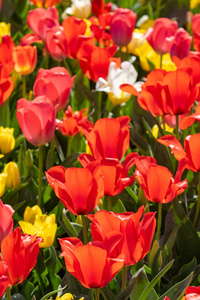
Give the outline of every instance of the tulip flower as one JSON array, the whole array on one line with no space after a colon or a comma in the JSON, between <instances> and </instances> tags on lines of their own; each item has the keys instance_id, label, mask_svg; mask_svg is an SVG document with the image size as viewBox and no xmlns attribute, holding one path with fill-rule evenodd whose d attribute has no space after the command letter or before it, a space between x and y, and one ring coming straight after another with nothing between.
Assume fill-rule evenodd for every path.
<instances>
[{"instance_id":1,"label":"tulip flower","mask_svg":"<svg viewBox=\"0 0 200 300\"><path fill-rule=\"evenodd\" d=\"M145 36L148 42L154 50L156 52L160 55L162 55L170 52L171 43L168 38L173 37L178 27L178 23L167 18L159 18L155 20L155 22L153 28L149 28L146 33Z\"/></svg>"},{"instance_id":2,"label":"tulip flower","mask_svg":"<svg viewBox=\"0 0 200 300\"><path fill-rule=\"evenodd\" d=\"M171 135L167 135L162 137L158 139L158 143L159 142L164 145L170 147L172 153L179 162L182 158L186 158L187 160L187 168L195 172L199 172L200 170L200 158L198 152L199 154L200 148L200 133L197 134L191 135L186 136L184 143L185 151L183 148L180 142L175 137Z\"/></svg>"},{"instance_id":3,"label":"tulip flower","mask_svg":"<svg viewBox=\"0 0 200 300\"><path fill-rule=\"evenodd\" d=\"M0 297L2 297L4 293L8 286L9 280L8 273L7 275L8 268L6 263L2 261L1 256L0 257Z\"/></svg>"},{"instance_id":4,"label":"tulip flower","mask_svg":"<svg viewBox=\"0 0 200 300\"><path fill-rule=\"evenodd\" d=\"M56 195L69 211L76 215L82 215L87 214L93 210L96 206L104 194L102 178L97 173L96 177L89 168L82 169L73 167L66 169L61 166L51 167L46 174L47 180L51 186L54 191Z\"/></svg>"},{"instance_id":5,"label":"tulip flower","mask_svg":"<svg viewBox=\"0 0 200 300\"><path fill-rule=\"evenodd\" d=\"M192 286L190 286L186 288L185 295L185 300L193 300L197 299L196 300L200 299L200 286L198 287Z\"/></svg>"},{"instance_id":6,"label":"tulip flower","mask_svg":"<svg viewBox=\"0 0 200 300\"><path fill-rule=\"evenodd\" d=\"M113 4L110 2L109 2L105 4L105 1L103 0L92 0L92 11L94 15L98 17L102 14L107 12L111 12L112 6Z\"/></svg>"},{"instance_id":7,"label":"tulip flower","mask_svg":"<svg viewBox=\"0 0 200 300\"><path fill-rule=\"evenodd\" d=\"M63 67L55 67L48 70L41 68L38 73L33 87L33 92L35 97L43 96L43 95L47 97L50 101L52 103L53 107L57 107L57 112L62 110L66 107L69 96L74 80L75 76L71 78L69 72Z\"/></svg>"},{"instance_id":8,"label":"tulip flower","mask_svg":"<svg viewBox=\"0 0 200 300\"><path fill-rule=\"evenodd\" d=\"M5 128L1 126L0 129L0 149L3 154L6 154L10 152L14 149L15 143L15 139L13 135L14 131L14 128L9 128L7 127Z\"/></svg>"},{"instance_id":9,"label":"tulip flower","mask_svg":"<svg viewBox=\"0 0 200 300\"><path fill-rule=\"evenodd\" d=\"M105 158L100 161L95 161L93 156L92 156L88 154L81 154L78 159L84 168L85 167L90 166L95 168L98 173L99 171L101 175L102 173L103 178L104 188L104 194L108 196L113 196L118 194L122 192L125 188L133 183L135 179L134 176L132 176L128 177L128 172L130 168L134 165L135 161L135 158L139 155L136 153L129 153L126 157L122 165L118 159L110 158Z\"/></svg>"},{"instance_id":10,"label":"tulip flower","mask_svg":"<svg viewBox=\"0 0 200 300\"><path fill-rule=\"evenodd\" d=\"M89 0L72 0L71 7L69 7L63 12L62 17L64 20L67 16L67 14L68 14L80 19L86 19L90 16L91 12L91 1Z\"/></svg>"},{"instance_id":11,"label":"tulip flower","mask_svg":"<svg viewBox=\"0 0 200 300\"><path fill-rule=\"evenodd\" d=\"M0 226L0 249L1 247L1 243L4 238L12 232L13 228L13 219L12 217L14 212L13 208L9 205L4 205L2 201L0 199L0 221L1 219Z\"/></svg>"},{"instance_id":12,"label":"tulip flower","mask_svg":"<svg viewBox=\"0 0 200 300\"><path fill-rule=\"evenodd\" d=\"M113 40L115 44L121 47L124 46L128 45L128 44L131 40L133 31L135 27L137 16L134 12L129 9L119 8L118 8L114 11L110 26L110 32Z\"/></svg>"},{"instance_id":13,"label":"tulip flower","mask_svg":"<svg viewBox=\"0 0 200 300\"><path fill-rule=\"evenodd\" d=\"M178 28L174 35L174 36L168 38L167 40L170 41L171 44L170 49L170 53L171 57L176 56L181 59L188 56L190 51L192 40L192 38L188 32L182 28Z\"/></svg>"},{"instance_id":14,"label":"tulip flower","mask_svg":"<svg viewBox=\"0 0 200 300\"><path fill-rule=\"evenodd\" d=\"M8 24L4 22L0 22L0 36L2 37L8 35L12 34L11 33L11 31L10 26L11 28L10 24Z\"/></svg>"},{"instance_id":15,"label":"tulip flower","mask_svg":"<svg viewBox=\"0 0 200 300\"><path fill-rule=\"evenodd\" d=\"M41 8L43 7L47 8L57 4L62 0L31 0L32 3L36 6Z\"/></svg>"},{"instance_id":16,"label":"tulip flower","mask_svg":"<svg viewBox=\"0 0 200 300\"><path fill-rule=\"evenodd\" d=\"M199 99L199 91L200 85L198 84L194 87L193 82L192 72L191 68L180 68L175 71L167 72L163 70L158 70L156 69L147 75L147 81L143 84L141 89L141 93L138 93L134 87L126 84L122 85L121 88L124 91L138 96L138 102L141 107L145 110L149 111L155 116L161 116L166 114L175 115L187 113L193 104L195 100Z\"/></svg>"},{"instance_id":17,"label":"tulip flower","mask_svg":"<svg viewBox=\"0 0 200 300\"><path fill-rule=\"evenodd\" d=\"M68 53L67 46L67 40L65 35L64 30L62 26L54 26L47 31L45 41L45 45L47 50L53 59L57 61L61 61L65 59L67 56L67 51Z\"/></svg>"},{"instance_id":18,"label":"tulip flower","mask_svg":"<svg viewBox=\"0 0 200 300\"><path fill-rule=\"evenodd\" d=\"M94 241L103 241L109 236L111 232L118 232L122 234L120 241L115 248L112 257L122 254L124 255L124 265L127 266L135 264L143 258L144 258L149 251L151 247L151 243L154 235L156 224L155 213L145 213L143 218L140 222L140 220L144 212L144 208L142 205L136 213L129 212L123 213L118 213L110 212L103 210L96 212L95 215L90 215L86 216L92 221L91 227L91 231L92 235Z\"/></svg>"},{"instance_id":19,"label":"tulip flower","mask_svg":"<svg viewBox=\"0 0 200 300\"><path fill-rule=\"evenodd\" d=\"M0 197L2 197L5 191L7 180L7 174L3 173L0 173Z\"/></svg>"},{"instance_id":20,"label":"tulip flower","mask_svg":"<svg viewBox=\"0 0 200 300\"><path fill-rule=\"evenodd\" d=\"M85 108L80 111L75 111L73 114L72 109L70 105L66 108L68 109L65 111L63 120L60 120L56 119L56 128L64 135L68 136L72 136L76 135L80 131L78 127L79 125L87 123L87 109Z\"/></svg>"},{"instance_id":21,"label":"tulip flower","mask_svg":"<svg viewBox=\"0 0 200 300\"><path fill-rule=\"evenodd\" d=\"M37 257L39 253L39 244L43 239L35 236L27 235L22 235L21 232L20 227L17 227L11 234L4 238L1 244L1 253L3 260L7 265L8 269L9 281L9 286L14 286L12 285L18 284L22 282L26 279L30 272L34 267L37 261Z\"/></svg>"},{"instance_id":22,"label":"tulip flower","mask_svg":"<svg viewBox=\"0 0 200 300\"><path fill-rule=\"evenodd\" d=\"M111 62L109 66L108 73L106 79L104 79L100 77L97 81L96 86L96 90L98 91L102 91L106 92L113 105L119 105L122 103L126 102L130 99L131 95L129 93L125 93L120 90L119 86L124 83L130 84L134 85L136 81L137 77L137 72L134 67L130 62L126 61L125 61L121 63L121 68L117 67L117 65L115 62Z\"/></svg>"},{"instance_id":23,"label":"tulip flower","mask_svg":"<svg viewBox=\"0 0 200 300\"><path fill-rule=\"evenodd\" d=\"M62 297L57 296L55 300L74 300L74 298L72 294L71 293L67 293L61 296ZM84 300L84 297L82 297L78 300Z\"/></svg>"},{"instance_id":24,"label":"tulip flower","mask_svg":"<svg viewBox=\"0 0 200 300\"><path fill-rule=\"evenodd\" d=\"M62 250L61 256L63 256L65 260L65 264L68 271L81 282L82 285L89 289L94 288L101 288L105 286L114 278L117 273L123 266L123 259L120 257L114 258L110 258L108 253L106 250L96 246L92 244L84 245L82 243L78 238L64 238L59 240Z\"/></svg>"},{"instance_id":25,"label":"tulip flower","mask_svg":"<svg viewBox=\"0 0 200 300\"><path fill-rule=\"evenodd\" d=\"M36 66L37 60L37 50L36 46L32 46L28 45L26 46L18 46L13 48L13 60L15 63L15 64L14 68L16 72L22 75L26 75L31 74L34 70Z\"/></svg>"},{"instance_id":26,"label":"tulip flower","mask_svg":"<svg viewBox=\"0 0 200 300\"><path fill-rule=\"evenodd\" d=\"M42 213L41 208L37 205L32 207L27 206L24 213L24 221L19 221L19 224L23 232L24 233L32 235L35 235L39 237L42 237L43 241L38 245L42 248L50 247L53 243L55 238L56 231L57 229L56 218L55 214L52 214L48 216Z\"/></svg>"},{"instance_id":27,"label":"tulip flower","mask_svg":"<svg viewBox=\"0 0 200 300\"><path fill-rule=\"evenodd\" d=\"M55 129L56 107L53 107L52 103L48 99L46 96L38 96L33 101L29 101L23 98L19 99L17 103L17 118L22 131L26 138L31 144L39 146L49 142L53 137Z\"/></svg>"},{"instance_id":28,"label":"tulip flower","mask_svg":"<svg viewBox=\"0 0 200 300\"><path fill-rule=\"evenodd\" d=\"M10 189L18 187L20 185L21 181L18 165L14 162L9 162L4 168L4 173L7 174L6 185L7 188Z\"/></svg>"},{"instance_id":29,"label":"tulip flower","mask_svg":"<svg viewBox=\"0 0 200 300\"><path fill-rule=\"evenodd\" d=\"M55 7L51 7L47 9L41 8L37 8L33 10L30 10L27 17L27 24L29 28L33 31L35 35L43 40L45 39L47 31L51 28L55 26L59 26L59 16L58 11Z\"/></svg>"},{"instance_id":30,"label":"tulip flower","mask_svg":"<svg viewBox=\"0 0 200 300\"><path fill-rule=\"evenodd\" d=\"M156 161L153 157L144 157L140 157L135 159L136 166L136 170L134 174L144 192L146 198L152 202L161 203L168 203L170 202L187 188L187 180L181 181L181 176L186 167L187 163L187 159L182 159L179 164L177 172L174 179L171 173L166 167L158 165Z\"/></svg>"},{"instance_id":31,"label":"tulip flower","mask_svg":"<svg viewBox=\"0 0 200 300\"><path fill-rule=\"evenodd\" d=\"M15 46L13 41L11 37L8 35L6 35L1 38L2 40L0 44L0 54L1 52L0 61L0 78L7 78L10 74L12 71L14 67L14 63L12 53Z\"/></svg>"},{"instance_id":32,"label":"tulip flower","mask_svg":"<svg viewBox=\"0 0 200 300\"><path fill-rule=\"evenodd\" d=\"M13 82L11 78L9 77L5 78L3 78L1 79L0 77L0 107L3 106L6 101L10 96L13 90Z\"/></svg>"},{"instance_id":33,"label":"tulip flower","mask_svg":"<svg viewBox=\"0 0 200 300\"><path fill-rule=\"evenodd\" d=\"M194 49L198 52L200 51L200 14L195 14L192 18L192 24L193 40L193 45Z\"/></svg>"},{"instance_id":34,"label":"tulip flower","mask_svg":"<svg viewBox=\"0 0 200 300\"><path fill-rule=\"evenodd\" d=\"M113 118L102 118L97 121L93 127L92 123L90 128L86 128L80 125L79 127L81 131L85 134L87 140L93 156L94 156L95 160L100 160L104 158L116 158L119 160L122 158L129 147L129 141L130 137L129 126L128 124L131 119L127 116L122 116L124 117L119 117L115 119Z\"/></svg>"}]
</instances>

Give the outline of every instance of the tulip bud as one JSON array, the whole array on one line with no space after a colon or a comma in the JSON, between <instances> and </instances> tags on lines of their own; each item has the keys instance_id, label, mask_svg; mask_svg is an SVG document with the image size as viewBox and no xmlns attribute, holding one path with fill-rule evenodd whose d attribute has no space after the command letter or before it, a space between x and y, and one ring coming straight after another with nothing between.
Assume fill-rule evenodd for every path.
<instances>
[{"instance_id":1,"label":"tulip bud","mask_svg":"<svg viewBox=\"0 0 200 300\"><path fill-rule=\"evenodd\" d=\"M6 183L6 187L9 189L15 188L20 185L21 181L20 175L19 171L18 166L15 162L10 162L5 166L4 171L4 173L8 175L7 178Z\"/></svg>"},{"instance_id":2,"label":"tulip bud","mask_svg":"<svg viewBox=\"0 0 200 300\"><path fill-rule=\"evenodd\" d=\"M30 171L33 165L33 158L32 153L30 149L29 148L26 152L25 157L25 168L29 171Z\"/></svg>"},{"instance_id":3,"label":"tulip bud","mask_svg":"<svg viewBox=\"0 0 200 300\"><path fill-rule=\"evenodd\" d=\"M5 127L0 127L0 149L3 154L6 154L13 150L13 149L15 145L15 139L13 135L14 129L12 128L7 128L9 127L3 128Z\"/></svg>"}]
</instances>

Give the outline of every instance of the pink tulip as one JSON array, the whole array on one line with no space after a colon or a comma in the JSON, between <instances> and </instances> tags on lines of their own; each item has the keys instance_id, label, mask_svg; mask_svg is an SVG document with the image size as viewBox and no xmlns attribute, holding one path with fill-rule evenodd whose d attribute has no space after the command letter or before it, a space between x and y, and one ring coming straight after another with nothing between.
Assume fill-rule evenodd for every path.
<instances>
[{"instance_id":1,"label":"pink tulip","mask_svg":"<svg viewBox=\"0 0 200 300\"><path fill-rule=\"evenodd\" d=\"M13 208L9 205L4 205L2 201L0 199L0 221L1 219L0 226L0 246L2 241L7 235L8 235L12 232L13 228L13 219L12 217L14 212Z\"/></svg>"}]
</instances>

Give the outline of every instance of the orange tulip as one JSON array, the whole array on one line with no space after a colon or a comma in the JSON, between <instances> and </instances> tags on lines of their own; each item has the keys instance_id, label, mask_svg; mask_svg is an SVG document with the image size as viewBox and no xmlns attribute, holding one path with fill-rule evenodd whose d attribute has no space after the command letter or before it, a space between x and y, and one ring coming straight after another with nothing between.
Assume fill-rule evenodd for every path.
<instances>
[{"instance_id":1,"label":"orange tulip","mask_svg":"<svg viewBox=\"0 0 200 300\"><path fill-rule=\"evenodd\" d=\"M104 194L102 178L97 174L95 177L92 173L89 168L82 169L73 167L66 169L61 166L53 167L46 172L46 176L49 183L54 191L56 195L69 211L76 215L83 215L91 212L96 206Z\"/></svg>"},{"instance_id":2,"label":"orange tulip","mask_svg":"<svg viewBox=\"0 0 200 300\"><path fill-rule=\"evenodd\" d=\"M9 287L20 283L26 279L30 272L34 267L37 261L37 257L39 253L39 243L42 242L42 238L25 234L21 234L21 230L18 226L12 233L3 239L1 246L1 252L3 260L7 265L8 267L9 283Z\"/></svg>"},{"instance_id":3,"label":"orange tulip","mask_svg":"<svg viewBox=\"0 0 200 300\"><path fill-rule=\"evenodd\" d=\"M31 1L35 6L40 7L46 7L44 8L50 7L59 3L61 0L31 0Z\"/></svg>"},{"instance_id":4,"label":"orange tulip","mask_svg":"<svg viewBox=\"0 0 200 300\"><path fill-rule=\"evenodd\" d=\"M81 282L81 284L87 288L101 288L105 286L114 278L117 273L124 265L122 257L110 258L109 254L106 250L96 246L91 243L87 245L83 245L81 241L77 238L64 238L59 240L63 253L60 255L64 257L67 270L75 277Z\"/></svg>"},{"instance_id":5,"label":"orange tulip","mask_svg":"<svg viewBox=\"0 0 200 300\"><path fill-rule=\"evenodd\" d=\"M102 210L95 213L95 215L90 215L86 216L92 221L91 227L91 231L94 241L104 241L109 237L111 233L116 232L121 233L121 240L116 246L112 254L112 257L124 255L124 266L132 265L144 258L151 248L151 244L155 230L156 224L155 213L145 213L141 223L140 220L144 212L144 208L143 206L135 213L129 212L123 213L119 213L109 212Z\"/></svg>"},{"instance_id":6,"label":"orange tulip","mask_svg":"<svg viewBox=\"0 0 200 300\"><path fill-rule=\"evenodd\" d=\"M181 180L181 176L187 164L187 159L181 160L175 178L174 178L169 170L165 167L157 165L156 160L152 157L141 157L135 159L136 163L136 171L134 174L145 194L146 198L153 202L160 203L166 203L170 202L187 188L187 180L179 181Z\"/></svg>"},{"instance_id":7,"label":"orange tulip","mask_svg":"<svg viewBox=\"0 0 200 300\"><path fill-rule=\"evenodd\" d=\"M193 40L193 45L194 49L198 52L200 51L200 14L198 13L199 14L195 14L192 18L192 24Z\"/></svg>"},{"instance_id":8,"label":"orange tulip","mask_svg":"<svg viewBox=\"0 0 200 300\"><path fill-rule=\"evenodd\" d=\"M171 135L167 135L162 137L158 139L158 143L159 142L164 145L170 147L172 153L179 162L183 158L184 158L188 161L186 167L190 170L194 171L195 172L199 172L200 170L200 158L199 154L200 148L200 133L197 134L191 135L185 137L184 143L185 151L183 148L181 144L175 137Z\"/></svg>"},{"instance_id":9,"label":"orange tulip","mask_svg":"<svg viewBox=\"0 0 200 300\"><path fill-rule=\"evenodd\" d=\"M14 68L16 72L22 75L26 75L31 74L34 70L36 66L37 60L37 50L36 46L32 46L28 45L29 46L18 46L13 49L13 59L15 63L15 64Z\"/></svg>"}]
</instances>

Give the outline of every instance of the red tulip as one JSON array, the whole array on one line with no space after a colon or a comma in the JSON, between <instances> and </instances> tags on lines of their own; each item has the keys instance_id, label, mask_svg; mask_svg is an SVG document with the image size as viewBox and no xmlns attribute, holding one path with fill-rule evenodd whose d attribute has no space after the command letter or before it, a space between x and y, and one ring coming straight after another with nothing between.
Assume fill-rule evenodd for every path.
<instances>
[{"instance_id":1,"label":"red tulip","mask_svg":"<svg viewBox=\"0 0 200 300\"><path fill-rule=\"evenodd\" d=\"M9 282L9 287L20 283L26 279L30 272L34 267L37 261L37 257L39 252L39 245L42 241L42 238L25 234L21 234L21 230L18 226L12 233L3 239L1 246L1 252L3 260L8 266Z\"/></svg>"},{"instance_id":2,"label":"red tulip","mask_svg":"<svg viewBox=\"0 0 200 300\"><path fill-rule=\"evenodd\" d=\"M46 48L53 59L57 61L61 61L65 59L67 56L67 51L68 53L67 46L67 40L65 35L64 30L62 26L54 26L47 31L45 41Z\"/></svg>"},{"instance_id":3,"label":"red tulip","mask_svg":"<svg viewBox=\"0 0 200 300\"><path fill-rule=\"evenodd\" d=\"M44 69L40 69L36 77L36 78L33 89L34 96L36 97L45 95L50 101L52 103L53 107L57 106L57 112L62 110L66 107L70 92L71 89L74 81L75 76L71 78L69 72L63 67L55 67L48 70Z\"/></svg>"},{"instance_id":4,"label":"red tulip","mask_svg":"<svg viewBox=\"0 0 200 300\"><path fill-rule=\"evenodd\" d=\"M103 0L92 0L91 5L92 3L92 11L95 16L100 17L98 16L106 12L110 12L112 8L113 3L109 2L105 4L105 1Z\"/></svg>"},{"instance_id":5,"label":"red tulip","mask_svg":"<svg viewBox=\"0 0 200 300\"><path fill-rule=\"evenodd\" d=\"M58 10L54 7L50 7L49 9L39 8L33 9L35 10L30 10L27 17L27 24L32 31L39 37L43 40L45 39L47 31L51 28L55 26L59 26L59 17Z\"/></svg>"},{"instance_id":6,"label":"red tulip","mask_svg":"<svg viewBox=\"0 0 200 300\"><path fill-rule=\"evenodd\" d=\"M129 9L119 8L118 8L114 11L110 26L110 32L113 40L115 44L121 47L124 46L128 45L132 38L133 31L135 27L137 16L134 12Z\"/></svg>"},{"instance_id":7,"label":"red tulip","mask_svg":"<svg viewBox=\"0 0 200 300\"><path fill-rule=\"evenodd\" d=\"M139 155L136 153L131 153L126 156L126 157L122 165L118 159L110 158L105 158L100 161L95 161L94 157L90 155L86 154L81 154L78 159L82 165L83 167L90 166L98 169L97 173L98 172L103 175L104 189L104 194L110 196L116 195L122 192L125 188L133 183L135 179L134 176L132 176L128 177L128 172L130 168L134 165L135 161L135 158Z\"/></svg>"},{"instance_id":8,"label":"red tulip","mask_svg":"<svg viewBox=\"0 0 200 300\"><path fill-rule=\"evenodd\" d=\"M84 126L79 126L80 130L85 134L90 148L95 160L100 160L104 158L116 158L119 160L122 158L129 147L130 134L129 130L129 126L128 124L131 119L127 116L123 116L116 119L112 118L103 118L98 120L93 127L89 128L84 128Z\"/></svg>"},{"instance_id":9,"label":"red tulip","mask_svg":"<svg viewBox=\"0 0 200 300\"><path fill-rule=\"evenodd\" d=\"M192 41L192 37L190 35L186 30L182 28L178 28L174 35L167 40L169 40L171 44L170 49L170 53L171 57L176 56L181 59L188 56L190 51Z\"/></svg>"},{"instance_id":10,"label":"red tulip","mask_svg":"<svg viewBox=\"0 0 200 300\"><path fill-rule=\"evenodd\" d=\"M12 77L6 77L8 78L4 78L0 79L0 108L3 105L10 96L13 90L13 82L11 78Z\"/></svg>"},{"instance_id":11,"label":"red tulip","mask_svg":"<svg viewBox=\"0 0 200 300\"><path fill-rule=\"evenodd\" d=\"M193 45L194 49L198 52L200 51L200 14L195 14L192 18L192 24L193 40Z\"/></svg>"},{"instance_id":12,"label":"red tulip","mask_svg":"<svg viewBox=\"0 0 200 300\"><path fill-rule=\"evenodd\" d=\"M0 78L8 78L14 67L14 63L12 55L13 47L14 49L15 45L11 37L7 35L0 38L2 39L2 40L0 44L0 54L1 52L0 59Z\"/></svg>"},{"instance_id":13,"label":"red tulip","mask_svg":"<svg viewBox=\"0 0 200 300\"><path fill-rule=\"evenodd\" d=\"M85 108L80 111L75 111L73 114L72 109L70 105L67 108L66 112L65 110L65 115L62 121L57 119L56 120L56 127L63 135L72 136L76 135L80 131L78 127L80 125L84 123L84 124L88 122L87 119L87 109Z\"/></svg>"},{"instance_id":14,"label":"red tulip","mask_svg":"<svg viewBox=\"0 0 200 300\"><path fill-rule=\"evenodd\" d=\"M187 128L192 125L195 121L196 120L200 122L200 105L199 103L196 107L196 111L195 113L184 117L181 121L179 126L181 130L183 130Z\"/></svg>"},{"instance_id":15,"label":"red tulip","mask_svg":"<svg viewBox=\"0 0 200 300\"><path fill-rule=\"evenodd\" d=\"M86 216L92 221L91 227L91 231L94 241L104 241L113 232L117 232L121 233L121 239L115 248L113 254L115 256L124 255L124 266L133 265L146 256L150 249L156 225L155 213L145 213L141 222L140 220L144 212L144 207L140 207L137 213L128 212L124 213L119 213L109 212L102 210L95 213L95 215L90 215Z\"/></svg>"},{"instance_id":16,"label":"red tulip","mask_svg":"<svg viewBox=\"0 0 200 300\"><path fill-rule=\"evenodd\" d=\"M69 272L81 282L81 284L87 288L101 288L105 286L114 278L117 273L124 265L122 257L111 258L106 250L96 246L91 243L87 245L83 245L79 239L75 238L65 238L59 240L62 250L61 256L64 256L66 267Z\"/></svg>"},{"instance_id":17,"label":"red tulip","mask_svg":"<svg viewBox=\"0 0 200 300\"><path fill-rule=\"evenodd\" d=\"M1 248L1 243L4 238L12 232L13 228L13 219L12 217L14 212L13 208L9 205L4 205L2 201L0 199L0 221L1 219L0 226L0 246Z\"/></svg>"},{"instance_id":18,"label":"red tulip","mask_svg":"<svg viewBox=\"0 0 200 300\"><path fill-rule=\"evenodd\" d=\"M138 93L134 87L130 85L126 84L122 85L120 88L124 91L138 96L138 102L141 107L145 110L149 111L155 116L161 116L167 114L175 115L187 113L193 104L195 100L199 99L199 93L200 83L194 86L193 83L192 68L181 68L174 71L168 72L164 70L156 69L147 75L147 80L142 86L141 93Z\"/></svg>"},{"instance_id":19,"label":"red tulip","mask_svg":"<svg viewBox=\"0 0 200 300\"><path fill-rule=\"evenodd\" d=\"M91 18L92 26L91 24L90 28L93 33L95 38L98 42L99 44L105 46L103 47L108 47L114 45L114 43L111 36L109 28L110 28L110 24L112 19L113 14L110 12L105 12L101 14L100 14L98 18L99 19L93 18Z\"/></svg>"},{"instance_id":20,"label":"red tulip","mask_svg":"<svg viewBox=\"0 0 200 300\"><path fill-rule=\"evenodd\" d=\"M94 209L104 194L102 178L97 174L95 177L92 173L88 168L83 169L74 167L66 169L61 166L53 167L46 172L46 176L49 183L54 191L56 195L69 211L76 215L81 215L89 213Z\"/></svg>"},{"instance_id":21,"label":"red tulip","mask_svg":"<svg viewBox=\"0 0 200 300\"><path fill-rule=\"evenodd\" d=\"M36 66L37 60L37 50L36 46L32 46L28 45L26 46L18 46L13 48L13 60L15 63L15 64L14 68L16 72L22 75L26 75L31 74L34 70Z\"/></svg>"},{"instance_id":22,"label":"red tulip","mask_svg":"<svg viewBox=\"0 0 200 300\"><path fill-rule=\"evenodd\" d=\"M198 287L192 286L188 286L190 287L187 287L185 294L185 300L193 300L197 299L196 300L200 299L200 286Z\"/></svg>"},{"instance_id":23,"label":"red tulip","mask_svg":"<svg viewBox=\"0 0 200 300\"><path fill-rule=\"evenodd\" d=\"M31 0L31 1L34 5L38 7L42 7L44 6L45 8L50 7L59 3L61 0Z\"/></svg>"},{"instance_id":24,"label":"red tulip","mask_svg":"<svg viewBox=\"0 0 200 300\"><path fill-rule=\"evenodd\" d=\"M159 142L164 145L170 147L172 153L178 161L181 161L182 157L187 159L187 168L195 172L199 172L200 170L200 158L199 154L200 148L200 133L192 135L190 135L185 138L184 143L185 151L179 141L173 136L171 135L167 135L162 137L158 139L158 143Z\"/></svg>"},{"instance_id":25,"label":"red tulip","mask_svg":"<svg viewBox=\"0 0 200 300\"><path fill-rule=\"evenodd\" d=\"M163 55L170 52L171 42L167 39L174 35L177 29L178 25L178 23L167 18L159 18L155 20L155 22L153 28L149 28L145 34L145 36L148 42L154 50L156 52L161 55Z\"/></svg>"},{"instance_id":26,"label":"red tulip","mask_svg":"<svg viewBox=\"0 0 200 300\"><path fill-rule=\"evenodd\" d=\"M8 268L6 263L2 261L1 256L0 257L0 297L2 297L4 293L8 286L9 280L8 273L7 275Z\"/></svg>"},{"instance_id":27,"label":"red tulip","mask_svg":"<svg viewBox=\"0 0 200 300\"><path fill-rule=\"evenodd\" d=\"M140 157L136 159L136 167L137 171L134 174L144 192L146 198L153 202L160 203L166 203L170 202L187 188L187 180L181 181L181 176L185 168L187 163L187 159L181 160L175 178L174 178L169 170L165 167L157 165L156 160L152 157Z\"/></svg>"},{"instance_id":28,"label":"red tulip","mask_svg":"<svg viewBox=\"0 0 200 300\"><path fill-rule=\"evenodd\" d=\"M53 137L55 129L56 107L53 106L46 96L40 96L31 101L22 98L17 101L17 113L16 113L18 121L22 131L26 138L31 144L39 146L49 142Z\"/></svg>"}]
</instances>

